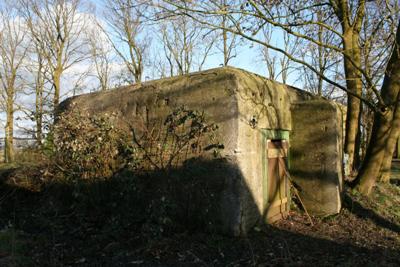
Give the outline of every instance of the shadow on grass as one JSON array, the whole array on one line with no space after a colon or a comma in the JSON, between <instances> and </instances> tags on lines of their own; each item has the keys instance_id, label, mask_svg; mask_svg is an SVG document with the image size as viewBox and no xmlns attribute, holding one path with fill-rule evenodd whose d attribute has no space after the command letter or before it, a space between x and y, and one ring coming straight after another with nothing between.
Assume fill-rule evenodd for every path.
<instances>
[{"instance_id":1,"label":"shadow on grass","mask_svg":"<svg viewBox=\"0 0 400 267\"><path fill-rule=\"evenodd\" d=\"M391 179L389 182L394 185L399 186L400 186L400 179Z\"/></svg>"},{"instance_id":2,"label":"shadow on grass","mask_svg":"<svg viewBox=\"0 0 400 267\"><path fill-rule=\"evenodd\" d=\"M390 230L395 232L400 233L400 226L386 219L379 215L374 211L370 209L366 208L358 202L353 200L350 196L348 192L346 192L343 197L344 205L347 209L358 217L360 218L372 220L375 224L379 226Z\"/></svg>"},{"instance_id":3,"label":"shadow on grass","mask_svg":"<svg viewBox=\"0 0 400 267\"><path fill-rule=\"evenodd\" d=\"M140 176L136 176L129 172L123 172L111 179L89 183L70 184L66 183L54 183L46 185L40 192L33 192L4 183L0 184L0 230L10 223L16 231L22 234L19 236L26 250L18 252L28 260L21 265L28 266L127 266L131 265L150 266L244 266L329 265L359 265L364 264L395 265L399 263L400 251L380 248L370 249L352 244L346 241L338 242L289 230L280 229L272 225L261 225L258 231L252 231L245 237L235 237L222 235L205 224L207 218L214 215L203 210L202 200L211 188L218 191L226 186L225 182L212 180L199 180L180 176L180 185L176 179L159 173ZM209 170L205 175L213 174L208 165L203 165ZM356 210L364 214L363 210L356 205ZM385 223L377 219L378 223Z\"/></svg>"}]
</instances>

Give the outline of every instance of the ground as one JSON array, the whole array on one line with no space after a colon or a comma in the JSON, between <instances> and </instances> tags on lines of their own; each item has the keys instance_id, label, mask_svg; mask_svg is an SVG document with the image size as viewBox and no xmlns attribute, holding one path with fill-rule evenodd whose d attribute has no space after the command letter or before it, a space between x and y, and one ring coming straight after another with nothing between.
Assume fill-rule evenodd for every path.
<instances>
[{"instance_id":1,"label":"ground","mask_svg":"<svg viewBox=\"0 0 400 267\"><path fill-rule=\"evenodd\" d=\"M372 195L368 197L353 194L347 189L344 194L344 206L340 214L325 218L309 218L300 211L293 210L287 219L271 225L265 225L254 228L247 237L230 237L197 229L191 229L172 221L163 213L155 214L138 205L138 200L133 197L126 181L108 182L89 187L84 185L77 188L67 184L56 184L44 186L38 186L45 173L36 170L30 173L31 167L27 166L23 167L24 176L16 175L14 166L2 166L0 186L0 266L311 266L361 266L400 266L400 189L398 177L400 173L400 168L396 165L394 171L394 178L390 184L379 184Z\"/></svg>"}]
</instances>

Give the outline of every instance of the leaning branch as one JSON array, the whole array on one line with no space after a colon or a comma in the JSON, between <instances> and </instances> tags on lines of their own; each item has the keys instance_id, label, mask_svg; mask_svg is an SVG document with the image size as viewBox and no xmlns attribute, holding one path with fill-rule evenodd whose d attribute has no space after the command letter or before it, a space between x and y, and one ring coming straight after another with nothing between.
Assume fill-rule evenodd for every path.
<instances>
[{"instance_id":1,"label":"leaning branch","mask_svg":"<svg viewBox=\"0 0 400 267\"><path fill-rule=\"evenodd\" d=\"M311 71L320 76L325 81L332 85L361 100L369 107L376 112L379 112L379 106L385 106L378 89L376 88L374 83L364 70L359 66L350 58L348 59L364 76L369 88L373 91L377 98L378 103L376 104L363 96L349 90L345 87L323 75L310 64L293 56L293 55L285 50L262 41L248 34L244 33L237 21L230 15L228 15L229 11L206 11L183 6L168 0L164 0L164 1L177 9L172 10L160 5L158 7L163 9L176 15L185 15L196 21L213 29L220 29L234 34L239 35L248 40L278 52L284 55L292 61L303 65L310 69ZM262 16L262 12L258 9L257 14L241 11L239 12L243 15L250 15L264 20L268 23L272 25L280 28L288 33L300 38L305 39L317 45L337 51L344 54L345 58L346 56L343 50L335 46L328 45L313 39L313 38L295 32L289 29L288 25L279 23ZM204 16L215 15L223 15L228 16L236 29L237 30L220 25L216 25L198 18L191 14L199 14ZM254 3L253 1L249 1L250 3Z\"/></svg>"}]
</instances>

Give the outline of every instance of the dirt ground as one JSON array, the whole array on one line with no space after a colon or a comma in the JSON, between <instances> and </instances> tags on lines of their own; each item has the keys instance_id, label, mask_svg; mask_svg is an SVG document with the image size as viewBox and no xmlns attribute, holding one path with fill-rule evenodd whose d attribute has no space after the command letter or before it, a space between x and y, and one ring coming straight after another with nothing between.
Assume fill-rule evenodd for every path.
<instances>
[{"instance_id":1,"label":"dirt ground","mask_svg":"<svg viewBox=\"0 0 400 267\"><path fill-rule=\"evenodd\" d=\"M257 227L246 237L236 238L184 227L166 218L161 219L156 215L147 213L143 208L137 207L135 200L129 197L124 190L118 187L108 189L113 192L108 195L98 188L96 194L102 196L99 201L91 202L90 195L74 190L67 186L52 186L37 190L30 189L22 185L24 180L5 181L6 172L2 174L3 179L0 183L0 266L338 266L400 266L400 188L398 180L393 180L391 184L379 185L369 198L351 194L347 189L344 195L344 206L340 214L325 218L312 218L312 224L307 216L298 211L292 211L287 219L274 224Z\"/></svg>"}]
</instances>

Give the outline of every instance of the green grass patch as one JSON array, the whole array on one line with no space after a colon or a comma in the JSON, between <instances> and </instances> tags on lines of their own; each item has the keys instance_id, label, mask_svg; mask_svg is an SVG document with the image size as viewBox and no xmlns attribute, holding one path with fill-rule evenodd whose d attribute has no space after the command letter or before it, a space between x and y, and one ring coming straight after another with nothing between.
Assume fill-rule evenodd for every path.
<instances>
[{"instance_id":1,"label":"green grass patch","mask_svg":"<svg viewBox=\"0 0 400 267\"><path fill-rule=\"evenodd\" d=\"M374 211L378 214L382 215L382 216L390 219L396 223L400 225L400 187L394 184L388 183L378 183L373 193L369 198L369 204Z\"/></svg>"}]
</instances>

